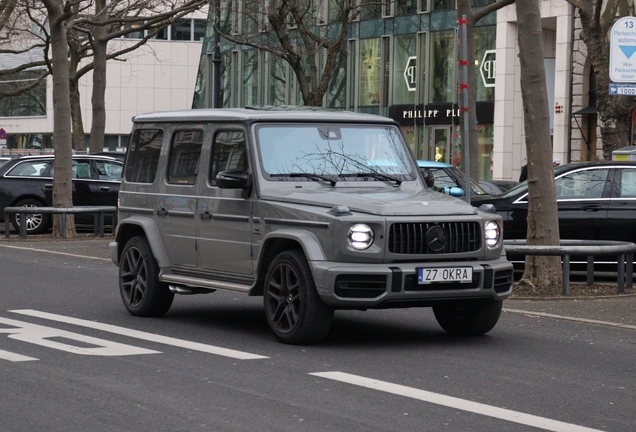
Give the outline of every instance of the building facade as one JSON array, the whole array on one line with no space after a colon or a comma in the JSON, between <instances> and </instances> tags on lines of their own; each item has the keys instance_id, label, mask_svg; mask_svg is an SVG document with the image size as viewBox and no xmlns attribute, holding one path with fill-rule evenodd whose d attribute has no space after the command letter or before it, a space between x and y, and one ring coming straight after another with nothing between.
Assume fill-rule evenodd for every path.
<instances>
[{"instance_id":1,"label":"building facade","mask_svg":"<svg viewBox=\"0 0 636 432\"><path fill-rule=\"evenodd\" d=\"M461 141L457 103L457 83L455 74L457 59L456 39L457 15L454 0L398 0L367 8L351 24L340 67L331 82L323 103L323 107L377 114L393 118L401 124L414 153L421 159L441 160L460 163ZM289 65L269 52L222 40L221 45L221 74L219 90L222 107L239 107L249 105L302 105L297 82ZM480 22L475 31L477 57L488 62L487 80L480 79L477 85L480 152L480 176L491 179L490 163L493 147L494 83L493 76L495 64L496 32L496 15L493 14ZM204 60L208 75L202 81L196 107L211 106L213 87L211 78L214 67L212 50ZM321 17L335 16L330 10L337 7L337 0L318 2L321 13L316 13L316 26L330 24ZM267 31L267 27L242 25L238 30L247 29ZM474 7L483 6L491 1L475 0ZM239 10L253 0L245 0L234 7ZM316 61L319 65L325 60L318 55Z\"/></svg>"},{"instance_id":2,"label":"building facade","mask_svg":"<svg viewBox=\"0 0 636 432\"><path fill-rule=\"evenodd\" d=\"M332 77L322 107L377 114L393 118L400 123L414 153L419 158L461 164L462 140L457 103L457 15L455 0L402 0L375 2L360 0L371 5L351 24L339 66ZM134 115L145 112L178 109L212 107L217 95L221 107L241 107L251 105L303 105L298 83L289 64L272 53L220 38L220 56L215 60L214 10L173 24L144 47L131 52L121 59L109 61L107 71L105 150L126 148ZM481 20L475 30L477 81L477 117L480 179L516 180L526 160L515 7L511 5ZM595 112L594 77L586 57L585 45L578 36L580 26L573 7L564 0L541 0L541 6L553 152L563 163L601 158L601 147ZM4 152L33 152L52 151L53 117L51 77L41 87L26 95L0 100L0 148ZM234 17L230 31L232 35L251 34L261 38L269 31L265 20L238 19L248 6L266 4L253 0L225 0L222 4L230 10L221 17ZM84 131L90 131L92 78L90 73L79 81ZM315 0L314 18L317 27L326 26L334 19L339 0ZM112 43L122 46L133 43L144 35L134 33ZM2 56L0 67L7 68L26 59ZM493 0L472 0L474 9L489 4ZM28 71L14 80L34 79ZM319 52L316 56L317 66L326 60ZM0 86L12 85L6 79Z\"/></svg>"},{"instance_id":3,"label":"building facade","mask_svg":"<svg viewBox=\"0 0 636 432\"><path fill-rule=\"evenodd\" d=\"M125 150L132 125L131 118L139 113L177 109L187 109L191 107L197 77L202 44L207 26L207 12L174 23L145 45L107 63L107 88L105 96L106 121L104 150ZM50 75L41 86L25 94L0 100L0 129L4 130L5 139L0 138L0 151L4 154L33 154L53 151L53 114L52 79ZM79 82L84 131L90 132L92 121L91 107L92 73L88 72ZM137 42L143 35L140 31L111 42L108 49L127 47ZM0 68L8 69L21 62L27 63L32 58L24 56L4 55L0 57ZM39 74L35 71L4 79L0 85L9 88L16 82L32 79Z\"/></svg>"}]
</instances>

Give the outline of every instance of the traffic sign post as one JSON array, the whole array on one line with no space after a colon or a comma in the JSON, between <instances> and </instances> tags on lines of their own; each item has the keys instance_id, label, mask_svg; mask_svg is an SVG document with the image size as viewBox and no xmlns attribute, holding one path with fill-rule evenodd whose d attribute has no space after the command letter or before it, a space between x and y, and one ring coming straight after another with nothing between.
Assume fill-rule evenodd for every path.
<instances>
[{"instance_id":1,"label":"traffic sign post","mask_svg":"<svg viewBox=\"0 0 636 432\"><path fill-rule=\"evenodd\" d=\"M623 84L609 83L608 94L611 95L615 95L620 96L627 95L636 96L636 84Z\"/></svg>"},{"instance_id":2,"label":"traffic sign post","mask_svg":"<svg viewBox=\"0 0 636 432\"><path fill-rule=\"evenodd\" d=\"M610 59L609 76L610 80L616 83L636 83L636 17L624 17L615 22L611 30L610 39Z\"/></svg>"}]
</instances>

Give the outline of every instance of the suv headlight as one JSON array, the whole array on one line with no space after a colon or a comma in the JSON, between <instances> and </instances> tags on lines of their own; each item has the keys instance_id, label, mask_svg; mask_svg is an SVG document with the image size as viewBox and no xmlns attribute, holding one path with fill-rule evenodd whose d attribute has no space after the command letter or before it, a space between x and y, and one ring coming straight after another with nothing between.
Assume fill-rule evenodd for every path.
<instances>
[{"instance_id":1,"label":"suv headlight","mask_svg":"<svg viewBox=\"0 0 636 432\"><path fill-rule=\"evenodd\" d=\"M490 248L493 248L497 246L501 238L501 231L499 226L496 222L492 221L485 222L485 228L484 232L486 245Z\"/></svg>"},{"instance_id":2,"label":"suv headlight","mask_svg":"<svg viewBox=\"0 0 636 432\"><path fill-rule=\"evenodd\" d=\"M364 250L368 248L373 244L374 238L374 234L372 229L368 225L362 224L358 224L353 226L349 230L348 235L348 239L349 243L354 249L359 250Z\"/></svg>"}]
</instances>

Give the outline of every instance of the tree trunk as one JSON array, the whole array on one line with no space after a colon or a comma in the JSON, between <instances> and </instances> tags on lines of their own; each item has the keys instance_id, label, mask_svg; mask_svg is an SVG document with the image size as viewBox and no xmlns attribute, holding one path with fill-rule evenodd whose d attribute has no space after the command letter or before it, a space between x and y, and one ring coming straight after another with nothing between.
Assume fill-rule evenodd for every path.
<instances>
[{"instance_id":1,"label":"tree trunk","mask_svg":"<svg viewBox=\"0 0 636 432\"><path fill-rule=\"evenodd\" d=\"M71 79L69 83L69 92L71 107L72 131L72 150L83 152L86 151L86 143L81 108L79 86L77 80Z\"/></svg>"},{"instance_id":2,"label":"tree trunk","mask_svg":"<svg viewBox=\"0 0 636 432\"><path fill-rule=\"evenodd\" d=\"M71 181L72 169L71 126L71 108L69 94L69 76L67 50L68 52L66 29L64 25L65 14L63 1L58 0L42 0L48 11L50 27L53 73L53 95L54 129L53 135L55 154L54 162L53 197L53 207L72 207L72 185ZM57 215L53 219L53 236L61 237L61 216ZM75 227L72 218L67 225L66 238L75 236Z\"/></svg>"},{"instance_id":3,"label":"tree trunk","mask_svg":"<svg viewBox=\"0 0 636 432\"><path fill-rule=\"evenodd\" d=\"M545 73L543 42L539 0L526 0L516 2L520 67L520 77L524 114L524 122L528 163L528 188L527 245L559 245L558 214L557 209L552 162L552 152L549 126L550 122ZM527 256L524 274L520 283L543 288L559 288L562 284L562 271L560 257Z\"/></svg>"},{"instance_id":4,"label":"tree trunk","mask_svg":"<svg viewBox=\"0 0 636 432\"><path fill-rule=\"evenodd\" d=\"M477 182L479 179L479 151L476 109L477 95L477 75L474 30L476 25L480 19L508 5L514 3L514 0L498 0L475 12L472 8L470 0L457 0L457 8L458 20L466 14L467 24L467 38L466 42L467 52L468 90L468 126L469 136L464 138L464 143L468 143L470 172L469 176Z\"/></svg>"},{"instance_id":5,"label":"tree trunk","mask_svg":"<svg viewBox=\"0 0 636 432\"><path fill-rule=\"evenodd\" d=\"M468 137L464 137L464 145L468 143L469 164L470 170L470 179L479 180L479 153L476 112L477 86L477 77L475 65L475 48L474 35L475 17L469 0L459 0L457 3L458 20L465 14L467 21L467 40L465 41L467 49L468 92ZM465 169L465 161L462 161L462 165ZM462 152L462 160L464 157L465 152ZM464 121L463 114L460 121ZM459 74L460 69L458 66L457 70Z\"/></svg>"},{"instance_id":6,"label":"tree trunk","mask_svg":"<svg viewBox=\"0 0 636 432\"><path fill-rule=\"evenodd\" d=\"M107 28L103 26L96 26L94 32L94 40L92 45L94 56L93 83L92 95L91 99L92 105L92 123L90 137L90 153L95 153L104 150L104 142L106 115L105 104L106 79L107 57ZM104 9L105 5L105 0L96 0L95 6L98 13ZM103 16L100 21L107 17Z\"/></svg>"}]
</instances>

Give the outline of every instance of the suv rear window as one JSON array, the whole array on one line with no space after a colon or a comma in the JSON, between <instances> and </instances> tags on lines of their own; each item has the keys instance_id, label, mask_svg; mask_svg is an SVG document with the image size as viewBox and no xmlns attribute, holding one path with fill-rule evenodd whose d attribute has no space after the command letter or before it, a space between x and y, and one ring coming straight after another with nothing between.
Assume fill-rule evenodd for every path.
<instances>
[{"instance_id":1,"label":"suv rear window","mask_svg":"<svg viewBox=\"0 0 636 432\"><path fill-rule=\"evenodd\" d=\"M156 129L143 129L134 132L128 151L128 155L125 167L125 177L127 181L141 183L153 183L156 176L163 137L163 131Z\"/></svg>"}]
</instances>

